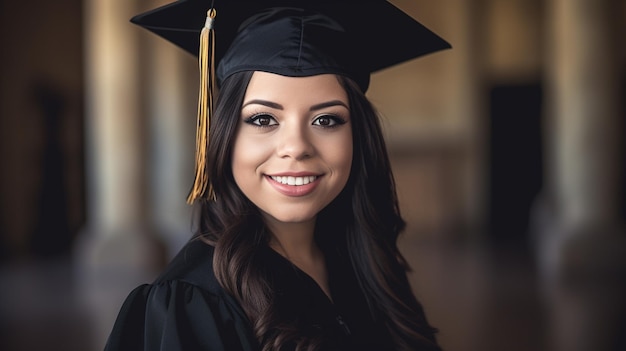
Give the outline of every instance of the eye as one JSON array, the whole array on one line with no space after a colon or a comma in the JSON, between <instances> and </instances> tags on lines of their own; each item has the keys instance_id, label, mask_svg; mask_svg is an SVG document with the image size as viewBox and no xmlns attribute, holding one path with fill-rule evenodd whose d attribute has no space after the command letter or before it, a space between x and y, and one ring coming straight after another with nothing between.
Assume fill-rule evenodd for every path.
<instances>
[{"instance_id":1,"label":"eye","mask_svg":"<svg viewBox=\"0 0 626 351\"><path fill-rule=\"evenodd\" d=\"M257 114L245 120L246 123L261 127L269 127L274 125L278 125L277 121L274 118L274 117L268 114Z\"/></svg>"},{"instance_id":2,"label":"eye","mask_svg":"<svg viewBox=\"0 0 626 351\"><path fill-rule=\"evenodd\" d=\"M336 116L330 115L322 115L318 117L313 121L313 125L315 125L323 127L333 127L344 124L345 122L344 120Z\"/></svg>"}]
</instances>

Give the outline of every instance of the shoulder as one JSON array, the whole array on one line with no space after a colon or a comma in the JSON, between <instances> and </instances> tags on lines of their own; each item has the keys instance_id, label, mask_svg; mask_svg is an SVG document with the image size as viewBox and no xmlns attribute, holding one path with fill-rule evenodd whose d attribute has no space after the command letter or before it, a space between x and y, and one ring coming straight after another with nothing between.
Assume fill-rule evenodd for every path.
<instances>
[{"instance_id":1,"label":"shoulder","mask_svg":"<svg viewBox=\"0 0 626 351\"><path fill-rule=\"evenodd\" d=\"M193 317L210 314L219 318L237 318L245 321L246 317L235 298L222 288L215 276L213 268L214 247L200 240L193 239L183 247L167 266L159 277L152 283L137 288L146 299L147 306L156 305L162 307L174 308L179 312L189 312L189 317ZM197 312L203 309L207 310L203 315Z\"/></svg>"},{"instance_id":2,"label":"shoulder","mask_svg":"<svg viewBox=\"0 0 626 351\"><path fill-rule=\"evenodd\" d=\"M155 280L154 285L177 281L193 285L213 293L219 294L224 293L214 274L213 265L214 247L198 239L191 239L177 254L167 266L161 275Z\"/></svg>"},{"instance_id":3,"label":"shoulder","mask_svg":"<svg viewBox=\"0 0 626 351\"><path fill-rule=\"evenodd\" d=\"M130 293L121 308L108 341L106 350L149 350L174 347L178 350L253 350L255 342L246 316L235 299L222 289L215 277L212 269L213 247L201 241L190 241L175 257L160 276L152 283L139 286Z\"/></svg>"}]
</instances>

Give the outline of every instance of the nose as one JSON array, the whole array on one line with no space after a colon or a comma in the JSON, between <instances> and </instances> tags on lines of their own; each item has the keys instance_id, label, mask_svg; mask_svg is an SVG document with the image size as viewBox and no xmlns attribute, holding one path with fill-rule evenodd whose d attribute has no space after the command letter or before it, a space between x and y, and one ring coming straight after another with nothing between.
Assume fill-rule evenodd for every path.
<instances>
[{"instance_id":1,"label":"nose","mask_svg":"<svg viewBox=\"0 0 626 351\"><path fill-rule=\"evenodd\" d=\"M279 157L284 158L292 158L298 160L309 158L314 155L314 147L310 137L308 134L305 126L298 124L284 124L280 130L276 152Z\"/></svg>"}]
</instances>

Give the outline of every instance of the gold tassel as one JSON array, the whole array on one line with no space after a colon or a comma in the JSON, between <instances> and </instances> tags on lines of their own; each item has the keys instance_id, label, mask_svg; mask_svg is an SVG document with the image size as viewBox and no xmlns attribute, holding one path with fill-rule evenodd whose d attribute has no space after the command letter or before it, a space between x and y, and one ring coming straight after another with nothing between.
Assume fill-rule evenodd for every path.
<instances>
[{"instance_id":1,"label":"gold tassel","mask_svg":"<svg viewBox=\"0 0 626 351\"><path fill-rule=\"evenodd\" d=\"M215 35L213 25L214 20L216 16L216 10L212 8L207 11L207 15L205 25L201 32L199 54L200 84L199 91L197 121L196 146L195 177L194 182L187 199L187 203L191 204L196 200L205 196L214 201L216 198L208 174L206 167L209 141L210 123L213 112L213 101L216 84L215 83Z\"/></svg>"}]
</instances>

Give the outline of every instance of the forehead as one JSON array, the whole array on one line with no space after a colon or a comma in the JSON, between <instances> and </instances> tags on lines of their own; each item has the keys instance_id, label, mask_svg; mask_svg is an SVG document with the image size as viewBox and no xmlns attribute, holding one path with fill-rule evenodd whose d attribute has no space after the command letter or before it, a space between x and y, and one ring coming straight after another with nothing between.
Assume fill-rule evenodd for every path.
<instances>
[{"instance_id":1,"label":"forehead","mask_svg":"<svg viewBox=\"0 0 626 351\"><path fill-rule=\"evenodd\" d=\"M313 104L329 100L339 100L348 104L347 94L336 75L330 74L325 74L306 77L289 77L267 72L255 71L248 85L244 99L244 103L252 99L260 99L284 103L291 103L300 102Z\"/></svg>"}]
</instances>

